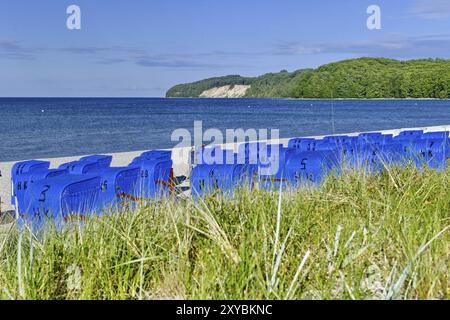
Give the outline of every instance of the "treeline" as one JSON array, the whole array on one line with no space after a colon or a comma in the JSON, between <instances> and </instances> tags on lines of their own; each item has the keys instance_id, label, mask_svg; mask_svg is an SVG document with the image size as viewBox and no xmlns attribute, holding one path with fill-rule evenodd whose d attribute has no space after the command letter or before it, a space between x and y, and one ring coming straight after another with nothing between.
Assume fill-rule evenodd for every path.
<instances>
[{"instance_id":1,"label":"treeline","mask_svg":"<svg viewBox=\"0 0 450 320\"><path fill-rule=\"evenodd\" d=\"M242 84L251 85L245 97L275 97L298 98L357 98L361 99L374 98L431 98L450 99L450 60L438 59L430 59L401 61L383 58L359 58L327 64L315 69L303 69L292 72L282 71L278 73L271 73L258 77L250 78L235 75L208 79L188 84L178 85L170 89L167 93L167 97L198 97L203 91L219 86Z\"/></svg>"}]
</instances>

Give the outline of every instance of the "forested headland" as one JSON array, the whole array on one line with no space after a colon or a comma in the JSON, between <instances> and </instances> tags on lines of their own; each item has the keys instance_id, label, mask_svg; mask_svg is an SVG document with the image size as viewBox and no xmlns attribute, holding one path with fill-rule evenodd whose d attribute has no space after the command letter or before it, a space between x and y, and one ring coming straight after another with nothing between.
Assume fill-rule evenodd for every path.
<instances>
[{"instance_id":1,"label":"forested headland","mask_svg":"<svg viewBox=\"0 0 450 320\"><path fill-rule=\"evenodd\" d=\"M270 73L257 77L244 77L237 75L232 75L207 79L191 83L176 85L167 92L166 97L199 97L204 91L214 88L226 86L245 85L250 86L243 97L269 97L292 98L351 98L362 99L385 98L427 98L450 99L450 60L440 59L426 59L402 61L384 58L358 58L326 64L315 69L301 69L293 72L283 71L276 73Z\"/></svg>"}]
</instances>

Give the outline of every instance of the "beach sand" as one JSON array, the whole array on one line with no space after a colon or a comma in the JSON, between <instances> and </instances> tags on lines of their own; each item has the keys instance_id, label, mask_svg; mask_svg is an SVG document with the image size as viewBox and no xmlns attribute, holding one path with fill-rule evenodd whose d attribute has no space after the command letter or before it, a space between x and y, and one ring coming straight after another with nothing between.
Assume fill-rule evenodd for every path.
<instances>
[{"instance_id":1,"label":"beach sand","mask_svg":"<svg viewBox=\"0 0 450 320\"><path fill-rule=\"evenodd\" d=\"M0 178L0 184L1 212L14 210L14 208L11 204L11 169L15 162L0 162L0 170L2 174ZM190 159L190 154L191 148L180 148L178 149L173 149L172 159L174 163L174 176L189 176L191 168ZM113 155L112 166L126 166L136 157L145 151L133 151L135 152L113 153L104 153L105 155ZM407 128L387 130L382 130L376 131L386 134L390 134L397 135L400 131L409 130L424 130L425 132L434 131L450 131L450 125L444 125L442 126L416 128ZM64 163L77 160L84 155L79 156L65 157L58 158L40 159L41 160L50 161L50 168L55 168ZM239 144L231 144L221 145L225 149L232 149L237 150ZM285 147L290 139L281 139L277 142L282 143ZM359 131L352 133L344 133L338 135L358 135ZM321 138L324 136L313 136L310 138ZM278 143L273 141L268 141L268 143Z\"/></svg>"}]
</instances>

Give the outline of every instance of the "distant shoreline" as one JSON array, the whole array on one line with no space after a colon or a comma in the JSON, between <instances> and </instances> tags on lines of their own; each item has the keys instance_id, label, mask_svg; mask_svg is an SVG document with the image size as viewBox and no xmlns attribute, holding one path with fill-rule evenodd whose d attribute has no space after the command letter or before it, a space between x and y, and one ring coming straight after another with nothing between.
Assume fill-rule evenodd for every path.
<instances>
[{"instance_id":1,"label":"distant shoreline","mask_svg":"<svg viewBox=\"0 0 450 320\"><path fill-rule=\"evenodd\" d=\"M245 100L255 99L268 100L296 100L303 101L301 100L307 101L311 100L324 101L341 101L350 100L355 101L359 100L364 101L381 101L386 100L384 101L392 100L399 101L403 100L408 101L425 101L429 100L444 101L450 101L450 99L430 98L302 98L280 97L250 97L228 98L219 98L197 97L165 97L165 99L187 99L222 100L230 99L231 100L240 100L238 99Z\"/></svg>"},{"instance_id":2,"label":"distant shoreline","mask_svg":"<svg viewBox=\"0 0 450 320\"><path fill-rule=\"evenodd\" d=\"M222 98L193 97L0 97L0 99L156 99L179 100L185 99L218 100L224 100L228 99L233 100L247 100L251 99L270 100L305 100L330 101L334 100L335 101L350 100L354 101L358 100L365 101L369 101L392 100L399 101L403 100L408 101L425 101L429 100L444 101L450 101L450 99L430 98L302 98L280 97L256 97Z\"/></svg>"}]
</instances>

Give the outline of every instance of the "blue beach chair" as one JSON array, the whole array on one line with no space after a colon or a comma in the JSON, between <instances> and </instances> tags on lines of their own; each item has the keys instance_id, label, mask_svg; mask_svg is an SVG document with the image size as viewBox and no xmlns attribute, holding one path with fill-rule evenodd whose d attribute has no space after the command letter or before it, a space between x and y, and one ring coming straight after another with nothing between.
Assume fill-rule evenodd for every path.
<instances>
[{"instance_id":1,"label":"blue beach chair","mask_svg":"<svg viewBox=\"0 0 450 320\"><path fill-rule=\"evenodd\" d=\"M29 189L35 182L46 179L66 174L68 174L68 171L64 169L41 169L30 172L24 173L20 175L15 178L14 193L16 200L16 205L18 212L24 211L24 198Z\"/></svg>"},{"instance_id":2,"label":"blue beach chair","mask_svg":"<svg viewBox=\"0 0 450 320\"><path fill-rule=\"evenodd\" d=\"M244 183L243 178L243 165L222 164L220 165L213 165L211 173L211 181L212 185L210 187L216 192L226 195L232 195L235 188L239 187L239 185Z\"/></svg>"},{"instance_id":3,"label":"blue beach chair","mask_svg":"<svg viewBox=\"0 0 450 320\"><path fill-rule=\"evenodd\" d=\"M194 165L205 164L235 164L237 161L237 155L234 154L233 150L227 149L223 150L220 146L216 146L212 147L203 148L197 151L194 157Z\"/></svg>"},{"instance_id":4,"label":"blue beach chair","mask_svg":"<svg viewBox=\"0 0 450 320\"><path fill-rule=\"evenodd\" d=\"M242 164L258 164L260 156L260 150L268 148L267 147L267 143L265 142L246 142L248 143L243 143L238 146L237 159L237 163Z\"/></svg>"},{"instance_id":5,"label":"blue beach chair","mask_svg":"<svg viewBox=\"0 0 450 320\"><path fill-rule=\"evenodd\" d=\"M288 185L295 186L293 187L307 184L311 185L311 184L315 185L321 182L323 178L339 165L339 161L334 152L328 151L307 151L292 154L287 160L283 174L286 180Z\"/></svg>"},{"instance_id":6,"label":"blue beach chair","mask_svg":"<svg viewBox=\"0 0 450 320\"><path fill-rule=\"evenodd\" d=\"M213 180L213 173L214 165L201 164L195 166L192 170L190 180L192 195L195 199L197 196L201 196L214 193L214 187L212 182Z\"/></svg>"},{"instance_id":7,"label":"blue beach chair","mask_svg":"<svg viewBox=\"0 0 450 320\"><path fill-rule=\"evenodd\" d=\"M288 158L293 154L299 152L298 149L290 148L286 148L280 144L278 145L267 145L265 148L261 148L260 152L258 156L258 174L260 178L264 181L269 181L271 177L276 179L281 178L282 172L283 172Z\"/></svg>"},{"instance_id":8,"label":"blue beach chair","mask_svg":"<svg viewBox=\"0 0 450 320\"><path fill-rule=\"evenodd\" d=\"M201 196L216 194L231 196L234 194L234 190L239 187L247 187L252 188L255 182L258 169L256 165L230 164L211 165L204 164L194 167L191 176L191 186L192 194L194 198Z\"/></svg>"},{"instance_id":9,"label":"blue beach chair","mask_svg":"<svg viewBox=\"0 0 450 320\"><path fill-rule=\"evenodd\" d=\"M145 199L154 199L169 196L173 190L173 170L172 166L173 164L172 160L166 160L150 159L143 157L136 157L129 166L132 167L137 167L140 169L140 173L138 181L137 193L138 197Z\"/></svg>"},{"instance_id":10,"label":"blue beach chair","mask_svg":"<svg viewBox=\"0 0 450 320\"><path fill-rule=\"evenodd\" d=\"M394 137L394 140L412 140L420 138L423 134L423 130L403 130L405 131L401 131L398 135Z\"/></svg>"},{"instance_id":11,"label":"blue beach chair","mask_svg":"<svg viewBox=\"0 0 450 320\"><path fill-rule=\"evenodd\" d=\"M415 155L413 161L414 159L415 164L418 169L422 169L425 167L427 167L441 171L445 170L447 163L448 158L445 152L439 151L427 150L429 151L423 151Z\"/></svg>"},{"instance_id":12,"label":"blue beach chair","mask_svg":"<svg viewBox=\"0 0 450 320\"><path fill-rule=\"evenodd\" d=\"M450 157L450 140L446 139L435 139L425 140L416 140L411 149L412 156L417 166L420 168L426 165L431 168L435 168L441 170L445 167L447 161Z\"/></svg>"},{"instance_id":13,"label":"blue beach chair","mask_svg":"<svg viewBox=\"0 0 450 320\"><path fill-rule=\"evenodd\" d=\"M100 185L100 189L98 207L98 212L107 209L117 209L124 203L134 199L138 194L137 188L140 175L140 167L110 167L91 171L90 174L97 175L101 178Z\"/></svg>"},{"instance_id":14,"label":"blue beach chair","mask_svg":"<svg viewBox=\"0 0 450 320\"><path fill-rule=\"evenodd\" d=\"M59 169L66 169L71 174L87 174L92 171L96 171L100 169L105 168L104 163L96 161L91 161L85 160L83 161L74 161L62 164L59 167Z\"/></svg>"},{"instance_id":15,"label":"blue beach chair","mask_svg":"<svg viewBox=\"0 0 450 320\"><path fill-rule=\"evenodd\" d=\"M100 187L100 177L93 175L83 175L67 174L45 179L35 182L29 189L24 198L24 208L20 214L20 221L32 223L34 227L40 228L46 220L52 220L59 226L66 222L75 221L82 221L96 212L98 206Z\"/></svg>"},{"instance_id":16,"label":"blue beach chair","mask_svg":"<svg viewBox=\"0 0 450 320\"><path fill-rule=\"evenodd\" d=\"M34 160L18 162L13 165L11 172L11 204L15 206L16 189L18 185L17 180L18 177L23 174L34 172L35 171L46 170L50 167L50 162L46 161Z\"/></svg>"},{"instance_id":17,"label":"blue beach chair","mask_svg":"<svg viewBox=\"0 0 450 320\"><path fill-rule=\"evenodd\" d=\"M435 132L427 132L422 134L421 139L429 140L427 139L449 139L449 131L437 131Z\"/></svg>"}]
</instances>

